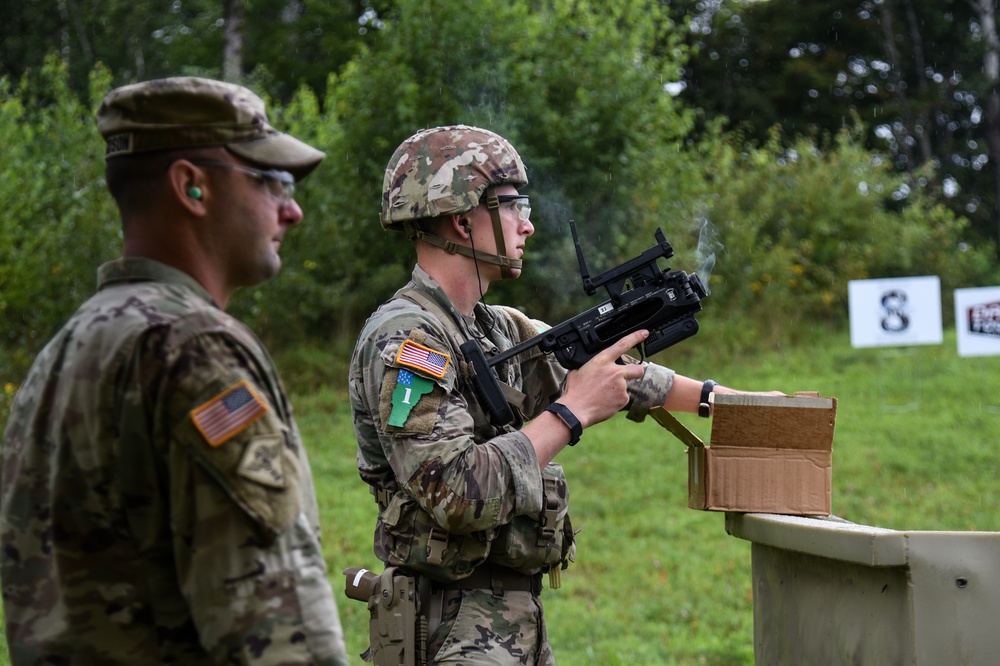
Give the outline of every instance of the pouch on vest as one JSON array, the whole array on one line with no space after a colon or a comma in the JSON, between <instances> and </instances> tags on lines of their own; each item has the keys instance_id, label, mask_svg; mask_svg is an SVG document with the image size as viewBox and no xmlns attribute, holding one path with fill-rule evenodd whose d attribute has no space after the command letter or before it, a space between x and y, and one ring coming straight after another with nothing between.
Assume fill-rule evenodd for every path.
<instances>
[{"instance_id":1,"label":"pouch on vest","mask_svg":"<svg viewBox=\"0 0 1000 666\"><path fill-rule=\"evenodd\" d=\"M401 492L395 492L381 516L386 538L386 549L391 565L400 566L425 575L440 582L451 582L466 577L478 566L484 562L489 554L495 531L482 531L465 534L448 534L419 505L414 499Z\"/></svg>"},{"instance_id":2,"label":"pouch on vest","mask_svg":"<svg viewBox=\"0 0 1000 666\"><path fill-rule=\"evenodd\" d=\"M568 485L561 465L550 463L542 470L543 492L542 512L533 516L518 516L510 523L502 527L495 541L493 552L489 558L490 562L522 571L544 570L566 561L569 557L575 540L568 514Z\"/></svg>"}]
</instances>

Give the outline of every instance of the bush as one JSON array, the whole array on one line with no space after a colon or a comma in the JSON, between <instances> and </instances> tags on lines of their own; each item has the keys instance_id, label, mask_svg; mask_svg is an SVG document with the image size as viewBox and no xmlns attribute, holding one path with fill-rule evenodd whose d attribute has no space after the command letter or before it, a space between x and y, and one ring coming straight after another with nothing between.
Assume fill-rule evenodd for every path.
<instances>
[{"instance_id":1,"label":"bush","mask_svg":"<svg viewBox=\"0 0 1000 666\"><path fill-rule=\"evenodd\" d=\"M691 111L679 108L663 88L682 59L673 27L647 2L625 8L554 1L531 13L520 3L496 7L463 1L457 12L429 13L418 0L396 2L393 19L339 76L331 76L324 100L303 86L288 104L268 103L272 123L328 152L326 161L296 191L306 219L283 243L284 268L275 281L235 294L229 306L270 344L288 349L308 340L352 342L366 315L405 281L415 258L411 245L399 234L384 233L378 222L382 170L396 144L420 127L459 122L491 127L511 139L528 165L537 236L530 241L524 278L492 287L489 300L525 306L534 315L555 323L597 302L583 295L565 221L576 218L591 272L596 275L652 246L654 228L661 227L677 253L670 267L709 275L700 263L699 238L715 238L717 262L702 320L730 328L728 344L747 345L762 338L786 341L818 324L840 326L847 321L847 281L859 278L939 274L946 300L954 288L995 284L999 279L992 243L975 242L965 221L948 211L926 177L899 175L848 131L839 136L830 150L819 151L817 142L803 137L782 145L777 129L767 146L747 146L741 137L709 128L700 144L690 143ZM90 102L82 103L68 89L65 64L52 57L41 71L17 86L0 78L0 140L6 149L0 182L0 228L5 242L0 247L0 382L14 383L47 339L92 291L96 266L121 254L118 216L103 179L103 144L94 122L95 107L111 87L111 75L101 67L92 72ZM471 68L472 50L483 51ZM487 25L490 39L478 40Z\"/></svg>"},{"instance_id":2,"label":"bush","mask_svg":"<svg viewBox=\"0 0 1000 666\"><path fill-rule=\"evenodd\" d=\"M103 145L94 122L95 101L90 107L80 102L69 89L65 62L49 57L41 73L39 90L23 84L17 92L6 79L0 79L0 143L4 148L4 158L0 166L0 238L0 311L6 324L0 328L0 380L19 375L57 328L93 290L97 265L120 254L120 227L114 202L105 188L103 172ZM97 68L91 78L93 100L100 100L110 86L108 72Z\"/></svg>"},{"instance_id":3,"label":"bush","mask_svg":"<svg viewBox=\"0 0 1000 666\"><path fill-rule=\"evenodd\" d=\"M798 138L789 149L782 147L776 130L770 143L760 148L747 147L736 139L702 147L706 172L705 222L718 241L715 271L711 278L711 306L706 302L706 316L738 321L744 339L762 335L779 339L809 332L814 325L842 325L848 317L847 284L850 280L870 278L939 275L946 301L943 312L951 314L948 300L955 288L988 285L1000 280L993 243L974 242L965 219L956 217L927 188L928 174L912 176L895 172L881 157L862 148L858 134L846 131L837 138L836 149L821 153L811 139Z\"/></svg>"}]
</instances>

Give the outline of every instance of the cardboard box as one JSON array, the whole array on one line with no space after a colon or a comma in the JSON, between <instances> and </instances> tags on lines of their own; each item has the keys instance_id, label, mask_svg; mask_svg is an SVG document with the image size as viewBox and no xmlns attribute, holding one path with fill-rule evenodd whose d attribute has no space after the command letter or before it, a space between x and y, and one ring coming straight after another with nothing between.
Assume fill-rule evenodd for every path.
<instances>
[{"instance_id":1,"label":"cardboard box","mask_svg":"<svg viewBox=\"0 0 1000 666\"><path fill-rule=\"evenodd\" d=\"M650 415L687 445L689 477L689 507L708 511L754 512L799 515L831 515L832 447L836 415L836 399L812 393L792 396L771 396L712 393L710 398L714 403L710 443L704 443L667 411L660 409L651 410Z\"/></svg>"}]
</instances>

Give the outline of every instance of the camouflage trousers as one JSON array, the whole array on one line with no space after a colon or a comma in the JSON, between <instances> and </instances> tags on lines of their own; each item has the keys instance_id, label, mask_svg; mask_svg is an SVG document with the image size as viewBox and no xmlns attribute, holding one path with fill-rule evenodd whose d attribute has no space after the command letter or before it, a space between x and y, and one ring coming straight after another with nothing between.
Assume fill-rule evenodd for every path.
<instances>
[{"instance_id":1,"label":"camouflage trousers","mask_svg":"<svg viewBox=\"0 0 1000 666\"><path fill-rule=\"evenodd\" d=\"M526 591L508 591L500 598L487 589L437 591L432 593L429 630L428 663L437 666L477 665L508 666L554 666L555 661L548 641L540 598Z\"/></svg>"}]
</instances>

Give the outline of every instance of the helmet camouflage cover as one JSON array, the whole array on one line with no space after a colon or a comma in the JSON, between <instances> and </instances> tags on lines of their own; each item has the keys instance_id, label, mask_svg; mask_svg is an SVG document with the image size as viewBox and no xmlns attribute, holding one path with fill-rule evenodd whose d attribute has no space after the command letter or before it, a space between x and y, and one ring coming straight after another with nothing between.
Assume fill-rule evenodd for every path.
<instances>
[{"instance_id":1,"label":"helmet camouflage cover","mask_svg":"<svg viewBox=\"0 0 1000 666\"><path fill-rule=\"evenodd\" d=\"M475 208L486 189L491 186L510 185L521 187L528 183L526 171L520 156L507 140L492 131L465 125L454 125L421 130L406 140L398 147L388 163L383 180L381 223L385 229L401 229L404 222L448 214L461 214Z\"/></svg>"}]
</instances>

